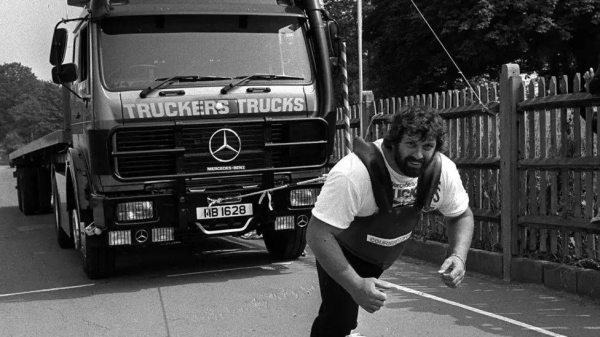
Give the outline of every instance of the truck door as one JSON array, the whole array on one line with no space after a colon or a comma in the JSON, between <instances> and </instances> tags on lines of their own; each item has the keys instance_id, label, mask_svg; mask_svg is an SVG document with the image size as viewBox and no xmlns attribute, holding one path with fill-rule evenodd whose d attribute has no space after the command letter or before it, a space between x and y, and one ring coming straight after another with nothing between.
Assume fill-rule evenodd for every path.
<instances>
[{"instance_id":1,"label":"truck door","mask_svg":"<svg viewBox=\"0 0 600 337\"><path fill-rule=\"evenodd\" d=\"M71 117L73 138L75 142L82 135L87 125L91 120L91 111L92 107L91 96L90 47L90 31L87 25L83 25L74 38L73 51L73 61L77 66L77 80L73 82L72 87L73 91L77 93L82 99L78 98L73 95L71 97Z\"/></svg>"}]
</instances>

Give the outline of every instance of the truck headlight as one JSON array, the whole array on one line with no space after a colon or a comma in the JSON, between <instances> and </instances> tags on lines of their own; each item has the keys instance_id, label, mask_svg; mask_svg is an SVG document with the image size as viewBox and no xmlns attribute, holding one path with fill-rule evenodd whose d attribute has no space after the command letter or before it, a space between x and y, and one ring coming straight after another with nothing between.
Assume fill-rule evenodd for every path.
<instances>
[{"instance_id":1,"label":"truck headlight","mask_svg":"<svg viewBox=\"0 0 600 337\"><path fill-rule=\"evenodd\" d=\"M305 188L301 189L295 189L290 191L290 204L292 207L311 206L315 204L317 197L319 193L319 188Z\"/></svg>"},{"instance_id":2,"label":"truck headlight","mask_svg":"<svg viewBox=\"0 0 600 337\"><path fill-rule=\"evenodd\" d=\"M174 239L174 228L172 227L167 227L163 228L153 228L152 231L152 241L155 242L160 242L173 241Z\"/></svg>"},{"instance_id":3,"label":"truck headlight","mask_svg":"<svg viewBox=\"0 0 600 337\"><path fill-rule=\"evenodd\" d=\"M115 215L117 222L127 222L154 219L154 206L152 201L135 201L133 202L129 202L121 203L117 204Z\"/></svg>"},{"instance_id":4,"label":"truck headlight","mask_svg":"<svg viewBox=\"0 0 600 337\"><path fill-rule=\"evenodd\" d=\"M130 245L131 243L131 233L128 229L124 231L113 231L109 232L109 246Z\"/></svg>"},{"instance_id":5,"label":"truck headlight","mask_svg":"<svg viewBox=\"0 0 600 337\"><path fill-rule=\"evenodd\" d=\"M285 230L294 229L294 216L280 216L282 217L277 217L275 221L274 228L276 231L281 230Z\"/></svg>"}]
</instances>

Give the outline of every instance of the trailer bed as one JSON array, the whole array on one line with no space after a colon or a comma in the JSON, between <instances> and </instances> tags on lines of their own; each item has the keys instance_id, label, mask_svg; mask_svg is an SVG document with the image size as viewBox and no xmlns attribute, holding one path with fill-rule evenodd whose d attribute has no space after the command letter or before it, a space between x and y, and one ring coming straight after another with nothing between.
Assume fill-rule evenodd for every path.
<instances>
[{"instance_id":1,"label":"trailer bed","mask_svg":"<svg viewBox=\"0 0 600 337\"><path fill-rule=\"evenodd\" d=\"M35 140L23 146L9 154L9 164L13 167L18 160L23 160L30 156L43 156L49 154L54 149L59 149L70 145L71 141L70 132L69 130L58 130Z\"/></svg>"}]
</instances>

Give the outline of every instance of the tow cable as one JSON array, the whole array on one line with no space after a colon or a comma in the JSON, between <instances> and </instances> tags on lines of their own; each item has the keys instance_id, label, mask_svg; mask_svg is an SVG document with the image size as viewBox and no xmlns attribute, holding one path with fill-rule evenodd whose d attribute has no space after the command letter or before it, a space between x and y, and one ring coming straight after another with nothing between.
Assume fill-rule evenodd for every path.
<instances>
[{"instance_id":1,"label":"tow cable","mask_svg":"<svg viewBox=\"0 0 600 337\"><path fill-rule=\"evenodd\" d=\"M266 195L269 201L269 209L273 210L271 202L271 192L278 190L315 183L319 182L323 182L327 179L327 174L324 174L320 177L294 183L286 184L275 187L269 189L253 192L233 197L218 198L211 201L208 206L211 207L216 204L220 204L232 200L236 200L242 198L261 194L259 201L261 205Z\"/></svg>"}]
</instances>

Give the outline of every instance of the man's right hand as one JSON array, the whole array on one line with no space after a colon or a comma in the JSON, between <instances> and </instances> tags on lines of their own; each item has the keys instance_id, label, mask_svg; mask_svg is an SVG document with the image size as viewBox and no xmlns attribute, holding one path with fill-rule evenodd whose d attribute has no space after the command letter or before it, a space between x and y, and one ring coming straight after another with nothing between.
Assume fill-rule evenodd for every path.
<instances>
[{"instance_id":1,"label":"man's right hand","mask_svg":"<svg viewBox=\"0 0 600 337\"><path fill-rule=\"evenodd\" d=\"M358 305L368 312L373 313L379 310L384 304L387 299L387 295L378 289L392 289L386 282L373 278L363 278L357 285L350 294Z\"/></svg>"}]
</instances>

